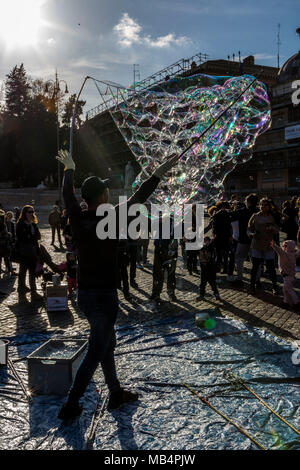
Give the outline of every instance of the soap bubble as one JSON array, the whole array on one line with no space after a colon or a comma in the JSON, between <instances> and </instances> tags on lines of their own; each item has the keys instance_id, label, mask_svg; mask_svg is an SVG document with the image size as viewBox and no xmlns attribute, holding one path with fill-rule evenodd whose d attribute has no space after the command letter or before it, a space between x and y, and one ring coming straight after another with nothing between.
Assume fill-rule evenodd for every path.
<instances>
[{"instance_id":1,"label":"soap bubble","mask_svg":"<svg viewBox=\"0 0 300 470\"><path fill-rule=\"evenodd\" d=\"M179 205L190 202L201 202L209 204L216 201L224 191L224 179L236 166L249 160L257 137L270 127L270 105L265 85L248 75L237 77L218 77L199 74L188 77L177 77L148 89L137 91L130 89L122 93L122 100L116 100L110 111L113 118L140 166L141 171L133 185L135 190L144 182L164 160L174 155L181 155L195 139L196 143L183 155L178 163L165 177L151 197L151 202L160 204ZM209 128L204 136L197 140L200 135ZM236 99L237 101L230 109L226 110ZM216 121L220 114L226 112Z\"/></svg>"}]
</instances>

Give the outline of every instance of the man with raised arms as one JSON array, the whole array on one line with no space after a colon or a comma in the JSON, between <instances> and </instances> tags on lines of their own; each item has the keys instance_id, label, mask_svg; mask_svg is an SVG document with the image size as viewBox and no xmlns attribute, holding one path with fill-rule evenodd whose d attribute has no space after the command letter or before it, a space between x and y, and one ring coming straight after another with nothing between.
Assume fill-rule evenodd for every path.
<instances>
[{"instance_id":1,"label":"man with raised arms","mask_svg":"<svg viewBox=\"0 0 300 470\"><path fill-rule=\"evenodd\" d=\"M81 189L82 195L88 206L88 211L82 211L74 193L73 183L75 164L70 154L66 151L60 151L57 159L64 165L65 173L63 188L64 199L74 238L78 251L78 305L89 321L90 329L89 346L85 357L79 368L72 386L69 392L68 399L59 412L59 419L66 420L79 416L83 410L79 402L100 362L105 380L109 390L108 409L116 409L124 403L137 400L139 394L124 389L120 384L116 371L114 353L116 342L114 327L118 310L117 283L117 267L118 237L110 238L103 240L97 237L96 229L99 222L103 218L96 215L98 207L102 204L107 204L109 199L108 183L95 176L91 177L84 181ZM145 202L157 187L162 176L175 165L178 160L177 156L169 159L159 167L154 173L127 202L127 209L133 204ZM117 214L116 221L121 206L117 205L115 209ZM117 235L119 231L117 226Z\"/></svg>"}]
</instances>

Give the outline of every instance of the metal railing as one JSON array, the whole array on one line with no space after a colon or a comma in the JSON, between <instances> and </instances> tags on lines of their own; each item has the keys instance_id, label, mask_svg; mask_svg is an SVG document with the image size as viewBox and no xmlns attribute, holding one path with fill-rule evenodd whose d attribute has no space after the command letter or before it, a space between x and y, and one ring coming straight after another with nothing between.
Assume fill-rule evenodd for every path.
<instances>
[{"instance_id":1,"label":"metal railing","mask_svg":"<svg viewBox=\"0 0 300 470\"><path fill-rule=\"evenodd\" d=\"M199 53L187 59L181 59L175 63L167 67L139 82L133 85L132 91L141 91L151 87L165 80L187 71L194 67L195 68L207 60L208 60L209 56L207 54ZM116 103L116 98L112 98L90 110L86 114L86 120L92 119L96 116L105 112L108 108L113 107Z\"/></svg>"}]
</instances>

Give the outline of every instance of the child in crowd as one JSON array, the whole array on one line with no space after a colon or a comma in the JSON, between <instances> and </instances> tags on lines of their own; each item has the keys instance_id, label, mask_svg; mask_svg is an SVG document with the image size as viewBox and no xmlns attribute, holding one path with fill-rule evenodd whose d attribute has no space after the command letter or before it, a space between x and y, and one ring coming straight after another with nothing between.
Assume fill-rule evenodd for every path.
<instances>
[{"instance_id":1,"label":"child in crowd","mask_svg":"<svg viewBox=\"0 0 300 470\"><path fill-rule=\"evenodd\" d=\"M218 289L216 284L217 264L217 254L214 241L210 239L207 235L204 239L204 245L202 249L200 249L200 259L201 275L200 292L200 296L196 298L199 302L204 299L207 282L209 283L217 300L220 300Z\"/></svg>"},{"instance_id":2,"label":"child in crowd","mask_svg":"<svg viewBox=\"0 0 300 470\"><path fill-rule=\"evenodd\" d=\"M300 306L300 303L297 295L293 288L293 283L295 278L296 268L296 260L300 255L300 251L296 249L296 245L295 241L291 240L286 240L282 245L282 247L276 245L274 241L271 242L271 245L274 251L278 254L280 271L283 278L283 288L284 298L283 303L285 307L291 306L296 308L298 310Z\"/></svg>"},{"instance_id":3,"label":"child in crowd","mask_svg":"<svg viewBox=\"0 0 300 470\"><path fill-rule=\"evenodd\" d=\"M71 252L67 252L66 255L66 262L60 264L59 267L60 271L65 272L67 272L68 292L70 296L72 295L75 290L76 292L77 286L77 259L75 253Z\"/></svg>"},{"instance_id":4,"label":"child in crowd","mask_svg":"<svg viewBox=\"0 0 300 470\"><path fill-rule=\"evenodd\" d=\"M65 239L65 244L68 251L69 252L73 252L75 247L74 248L73 236L70 221L68 218L63 230L63 234Z\"/></svg>"}]
</instances>

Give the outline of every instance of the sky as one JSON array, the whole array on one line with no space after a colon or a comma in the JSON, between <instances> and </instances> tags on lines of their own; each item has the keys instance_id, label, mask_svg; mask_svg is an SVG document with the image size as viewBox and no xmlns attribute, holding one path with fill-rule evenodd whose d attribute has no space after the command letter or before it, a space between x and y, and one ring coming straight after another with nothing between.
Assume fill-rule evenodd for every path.
<instances>
[{"instance_id":1,"label":"sky","mask_svg":"<svg viewBox=\"0 0 300 470\"><path fill-rule=\"evenodd\" d=\"M110 80L127 86L133 83L133 64L139 64L140 78L145 78L183 58L188 58L200 52L208 54L211 59L226 59L239 51L242 57L254 54L256 63L277 67L277 41L278 23L280 23L280 65L300 49L300 40L295 31L300 25L300 0L253 0L249 2L242 0L56 0L0 0L0 81L5 80L7 74L15 65L23 62L28 75L34 78L54 79L56 68L60 79L67 81L70 92L78 93L85 76L89 75L100 80ZM85 111L99 104L101 100L94 84L89 82L81 97L87 101Z\"/></svg>"}]
</instances>

